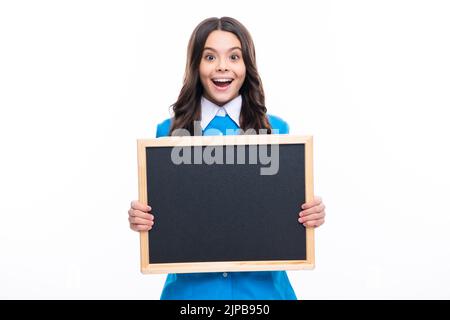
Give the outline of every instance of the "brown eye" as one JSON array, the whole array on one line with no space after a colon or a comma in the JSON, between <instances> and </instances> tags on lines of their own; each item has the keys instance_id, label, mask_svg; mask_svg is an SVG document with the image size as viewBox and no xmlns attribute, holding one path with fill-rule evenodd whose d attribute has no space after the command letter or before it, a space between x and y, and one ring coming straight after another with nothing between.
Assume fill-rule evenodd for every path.
<instances>
[{"instance_id":1,"label":"brown eye","mask_svg":"<svg viewBox=\"0 0 450 320\"><path fill-rule=\"evenodd\" d=\"M239 59L240 57L238 55L234 54L233 56L232 54L230 58L232 58L230 59L234 61Z\"/></svg>"}]
</instances>

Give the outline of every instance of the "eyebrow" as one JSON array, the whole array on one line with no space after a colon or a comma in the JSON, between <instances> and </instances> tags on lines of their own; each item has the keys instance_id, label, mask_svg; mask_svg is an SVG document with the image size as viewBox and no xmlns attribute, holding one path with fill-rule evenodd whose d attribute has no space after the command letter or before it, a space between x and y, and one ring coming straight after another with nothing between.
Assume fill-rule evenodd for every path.
<instances>
[{"instance_id":1,"label":"eyebrow","mask_svg":"<svg viewBox=\"0 0 450 320\"><path fill-rule=\"evenodd\" d=\"M216 52L218 51L213 48L209 47L205 47L203 50L203 51L210 50ZM239 47L233 47L228 50L229 52L235 50L235 49L239 49L241 51L243 50Z\"/></svg>"}]
</instances>

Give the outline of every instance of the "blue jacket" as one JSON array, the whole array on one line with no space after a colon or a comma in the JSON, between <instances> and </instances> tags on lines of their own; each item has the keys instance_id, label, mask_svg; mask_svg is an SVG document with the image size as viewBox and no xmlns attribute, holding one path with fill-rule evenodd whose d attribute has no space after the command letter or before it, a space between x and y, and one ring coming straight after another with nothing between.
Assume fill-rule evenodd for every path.
<instances>
[{"instance_id":1,"label":"blue jacket","mask_svg":"<svg viewBox=\"0 0 450 320\"><path fill-rule=\"evenodd\" d=\"M296 296L285 271L260 271L256 272L195 273L187 274L168 274L161 297L161 299L169 299L184 300L188 299L233 300L267 300L271 299L282 300L297 300ZM220 131L223 135L227 134L227 129L231 129L235 130L240 127L228 116L222 117L216 116L203 131L203 134L208 134L208 129L216 129L210 131L216 134ZM272 129L278 130L278 134L285 134L289 133L289 127L287 123L280 118L272 115L268 115L269 122L271 125ZM168 136L172 119L167 119L158 125L156 136L159 137Z\"/></svg>"}]
</instances>

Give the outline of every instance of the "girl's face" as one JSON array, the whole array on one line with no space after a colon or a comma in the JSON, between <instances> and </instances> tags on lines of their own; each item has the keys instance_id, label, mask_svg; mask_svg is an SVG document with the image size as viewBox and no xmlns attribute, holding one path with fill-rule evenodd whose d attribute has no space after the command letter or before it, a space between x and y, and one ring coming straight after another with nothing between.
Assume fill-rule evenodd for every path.
<instances>
[{"instance_id":1,"label":"girl's face","mask_svg":"<svg viewBox=\"0 0 450 320\"><path fill-rule=\"evenodd\" d=\"M201 60L199 69L200 79L204 89L204 95L207 99L220 106L225 104L235 98L239 95L239 91L245 79L246 73L246 68L243 59L241 44L237 36L230 32L217 30L210 33L206 41Z\"/></svg>"}]
</instances>

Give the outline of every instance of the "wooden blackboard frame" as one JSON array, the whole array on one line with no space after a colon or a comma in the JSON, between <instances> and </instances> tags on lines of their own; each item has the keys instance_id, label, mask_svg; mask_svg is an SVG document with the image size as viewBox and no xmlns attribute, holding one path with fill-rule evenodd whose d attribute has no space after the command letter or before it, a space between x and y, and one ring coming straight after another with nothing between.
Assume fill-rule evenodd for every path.
<instances>
[{"instance_id":1,"label":"wooden blackboard frame","mask_svg":"<svg viewBox=\"0 0 450 320\"><path fill-rule=\"evenodd\" d=\"M303 136L270 134L272 135L239 135L217 136L194 136L174 137L176 136L148 139L141 139L137 140L138 153L138 167L139 201L142 203L147 203L147 181L146 177L147 173L146 149L153 147L162 147L235 145L286 144L303 144L305 152L305 198L307 202L311 201L314 197L313 184L313 140L312 136ZM314 234L314 228L306 228L306 260L272 261L232 261L210 262L176 263L151 263L149 260L149 232L143 231L140 232L140 238L141 272L145 274L154 273L184 273L205 272L250 271L287 270L313 269L315 265Z\"/></svg>"}]
</instances>

